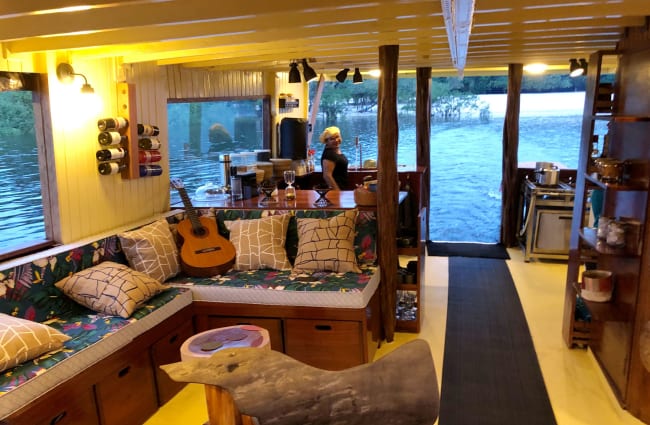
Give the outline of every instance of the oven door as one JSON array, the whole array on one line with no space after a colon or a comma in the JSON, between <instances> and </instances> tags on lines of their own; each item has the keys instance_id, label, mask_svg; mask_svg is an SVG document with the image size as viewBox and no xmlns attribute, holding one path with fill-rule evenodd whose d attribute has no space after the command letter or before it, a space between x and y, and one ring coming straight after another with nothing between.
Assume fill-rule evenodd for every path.
<instances>
[{"instance_id":1,"label":"oven door","mask_svg":"<svg viewBox=\"0 0 650 425\"><path fill-rule=\"evenodd\" d=\"M568 254L572 219L572 209L541 209L537 208L534 232L534 243L532 249L532 253L549 254Z\"/></svg>"}]
</instances>

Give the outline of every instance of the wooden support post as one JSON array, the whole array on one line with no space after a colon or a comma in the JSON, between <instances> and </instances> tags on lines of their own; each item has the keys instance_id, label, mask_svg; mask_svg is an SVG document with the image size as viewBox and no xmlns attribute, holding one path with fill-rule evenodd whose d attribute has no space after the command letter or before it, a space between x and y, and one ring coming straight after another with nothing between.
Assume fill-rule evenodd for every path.
<instances>
[{"instance_id":1,"label":"wooden support post","mask_svg":"<svg viewBox=\"0 0 650 425\"><path fill-rule=\"evenodd\" d=\"M418 166L424 167L422 182L421 193L417 195L420 197L422 206L426 209L425 228L424 233L427 240L429 236L430 187L430 155L431 149L430 145L431 107L431 68L416 68L416 161Z\"/></svg>"},{"instance_id":2,"label":"wooden support post","mask_svg":"<svg viewBox=\"0 0 650 425\"><path fill-rule=\"evenodd\" d=\"M398 215L398 184L397 161L398 128L397 109L397 78L399 51L399 46L395 45L379 46L379 64L381 72L378 90L378 178L377 201L378 239L379 263L381 267L381 314L384 336L389 343L393 340L396 322L395 312L396 307L397 273L398 259L396 246Z\"/></svg>"},{"instance_id":3,"label":"wooden support post","mask_svg":"<svg viewBox=\"0 0 650 425\"><path fill-rule=\"evenodd\" d=\"M517 209L517 201L520 189L517 185L517 171L518 159L520 99L523 70L523 64L510 64L508 74L508 87L506 111L503 130L502 189L502 203L501 232L500 241L507 247L516 245L518 241L516 237Z\"/></svg>"}]
</instances>

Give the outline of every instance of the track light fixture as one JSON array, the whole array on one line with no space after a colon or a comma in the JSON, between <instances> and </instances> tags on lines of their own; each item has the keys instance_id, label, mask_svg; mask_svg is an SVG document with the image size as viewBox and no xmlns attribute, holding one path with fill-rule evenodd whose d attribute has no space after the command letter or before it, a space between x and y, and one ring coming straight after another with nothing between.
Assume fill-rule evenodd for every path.
<instances>
[{"instance_id":1,"label":"track light fixture","mask_svg":"<svg viewBox=\"0 0 650 425\"><path fill-rule=\"evenodd\" d=\"M353 82L354 84L358 84L363 83L363 78L358 67L356 67L355 70L355 72L353 76Z\"/></svg>"},{"instance_id":2,"label":"track light fixture","mask_svg":"<svg viewBox=\"0 0 650 425\"><path fill-rule=\"evenodd\" d=\"M346 79L349 71L349 68L344 68L336 74L336 80L341 83L345 82Z\"/></svg>"},{"instance_id":3,"label":"track light fixture","mask_svg":"<svg viewBox=\"0 0 650 425\"><path fill-rule=\"evenodd\" d=\"M290 64L290 69L288 79L289 77L289 83L299 83L301 82L301 78L300 73L298 69L298 65L295 61Z\"/></svg>"},{"instance_id":4,"label":"track light fixture","mask_svg":"<svg viewBox=\"0 0 650 425\"><path fill-rule=\"evenodd\" d=\"M312 67L308 66L307 59L302 59L303 75L305 79L306 83L307 82L311 81L317 78L317 74Z\"/></svg>"},{"instance_id":5,"label":"track light fixture","mask_svg":"<svg viewBox=\"0 0 650 425\"><path fill-rule=\"evenodd\" d=\"M576 58L570 59L570 70L569 75L572 77L577 77L586 74L588 65L585 59L583 58L579 61Z\"/></svg>"},{"instance_id":6,"label":"track light fixture","mask_svg":"<svg viewBox=\"0 0 650 425\"><path fill-rule=\"evenodd\" d=\"M75 76L80 76L84 79L84 83L81 88L81 93L86 94L94 94L94 90L88 82L86 77L82 74L74 72L73 67L69 64L64 62L58 64L56 69L57 77L60 82L65 84L69 84L73 82Z\"/></svg>"}]
</instances>

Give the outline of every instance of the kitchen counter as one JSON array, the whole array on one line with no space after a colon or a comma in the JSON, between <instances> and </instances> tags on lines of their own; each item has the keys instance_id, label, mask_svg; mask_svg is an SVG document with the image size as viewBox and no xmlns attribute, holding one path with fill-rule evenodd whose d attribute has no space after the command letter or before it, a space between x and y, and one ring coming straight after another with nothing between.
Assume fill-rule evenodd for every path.
<instances>
[{"instance_id":1,"label":"kitchen counter","mask_svg":"<svg viewBox=\"0 0 650 425\"><path fill-rule=\"evenodd\" d=\"M248 199L237 201L231 201L229 198L225 200L220 200L198 201L192 198L192 205L196 208L205 208L210 207L228 209L320 209L330 210L351 209L357 208L361 210L375 210L376 206L357 206L354 200L354 191L342 191L332 190L325 195L330 204L324 207L314 205L319 196L314 190L296 190L296 201L286 201L284 194L284 190L278 190L278 195L275 200L265 204L261 204L260 201L263 197L258 196ZM400 203L406 198L407 192L400 191L398 199ZM182 203L172 204L172 208L182 207Z\"/></svg>"}]
</instances>

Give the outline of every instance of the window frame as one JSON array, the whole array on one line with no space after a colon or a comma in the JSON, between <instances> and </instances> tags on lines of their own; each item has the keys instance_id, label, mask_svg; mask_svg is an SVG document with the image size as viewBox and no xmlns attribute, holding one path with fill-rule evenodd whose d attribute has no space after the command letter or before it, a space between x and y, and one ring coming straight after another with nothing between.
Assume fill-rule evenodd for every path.
<instances>
[{"instance_id":1,"label":"window frame","mask_svg":"<svg viewBox=\"0 0 650 425\"><path fill-rule=\"evenodd\" d=\"M0 76L5 76L9 74L18 74L23 82L22 90L31 92L37 150L43 214L45 238L33 240L3 248L0 252L0 262L35 252L55 245L57 240L60 240L60 223L57 206L58 192L56 182L55 162L53 148L53 142L49 96L47 74L25 73L11 73L0 71Z\"/></svg>"}]
</instances>

